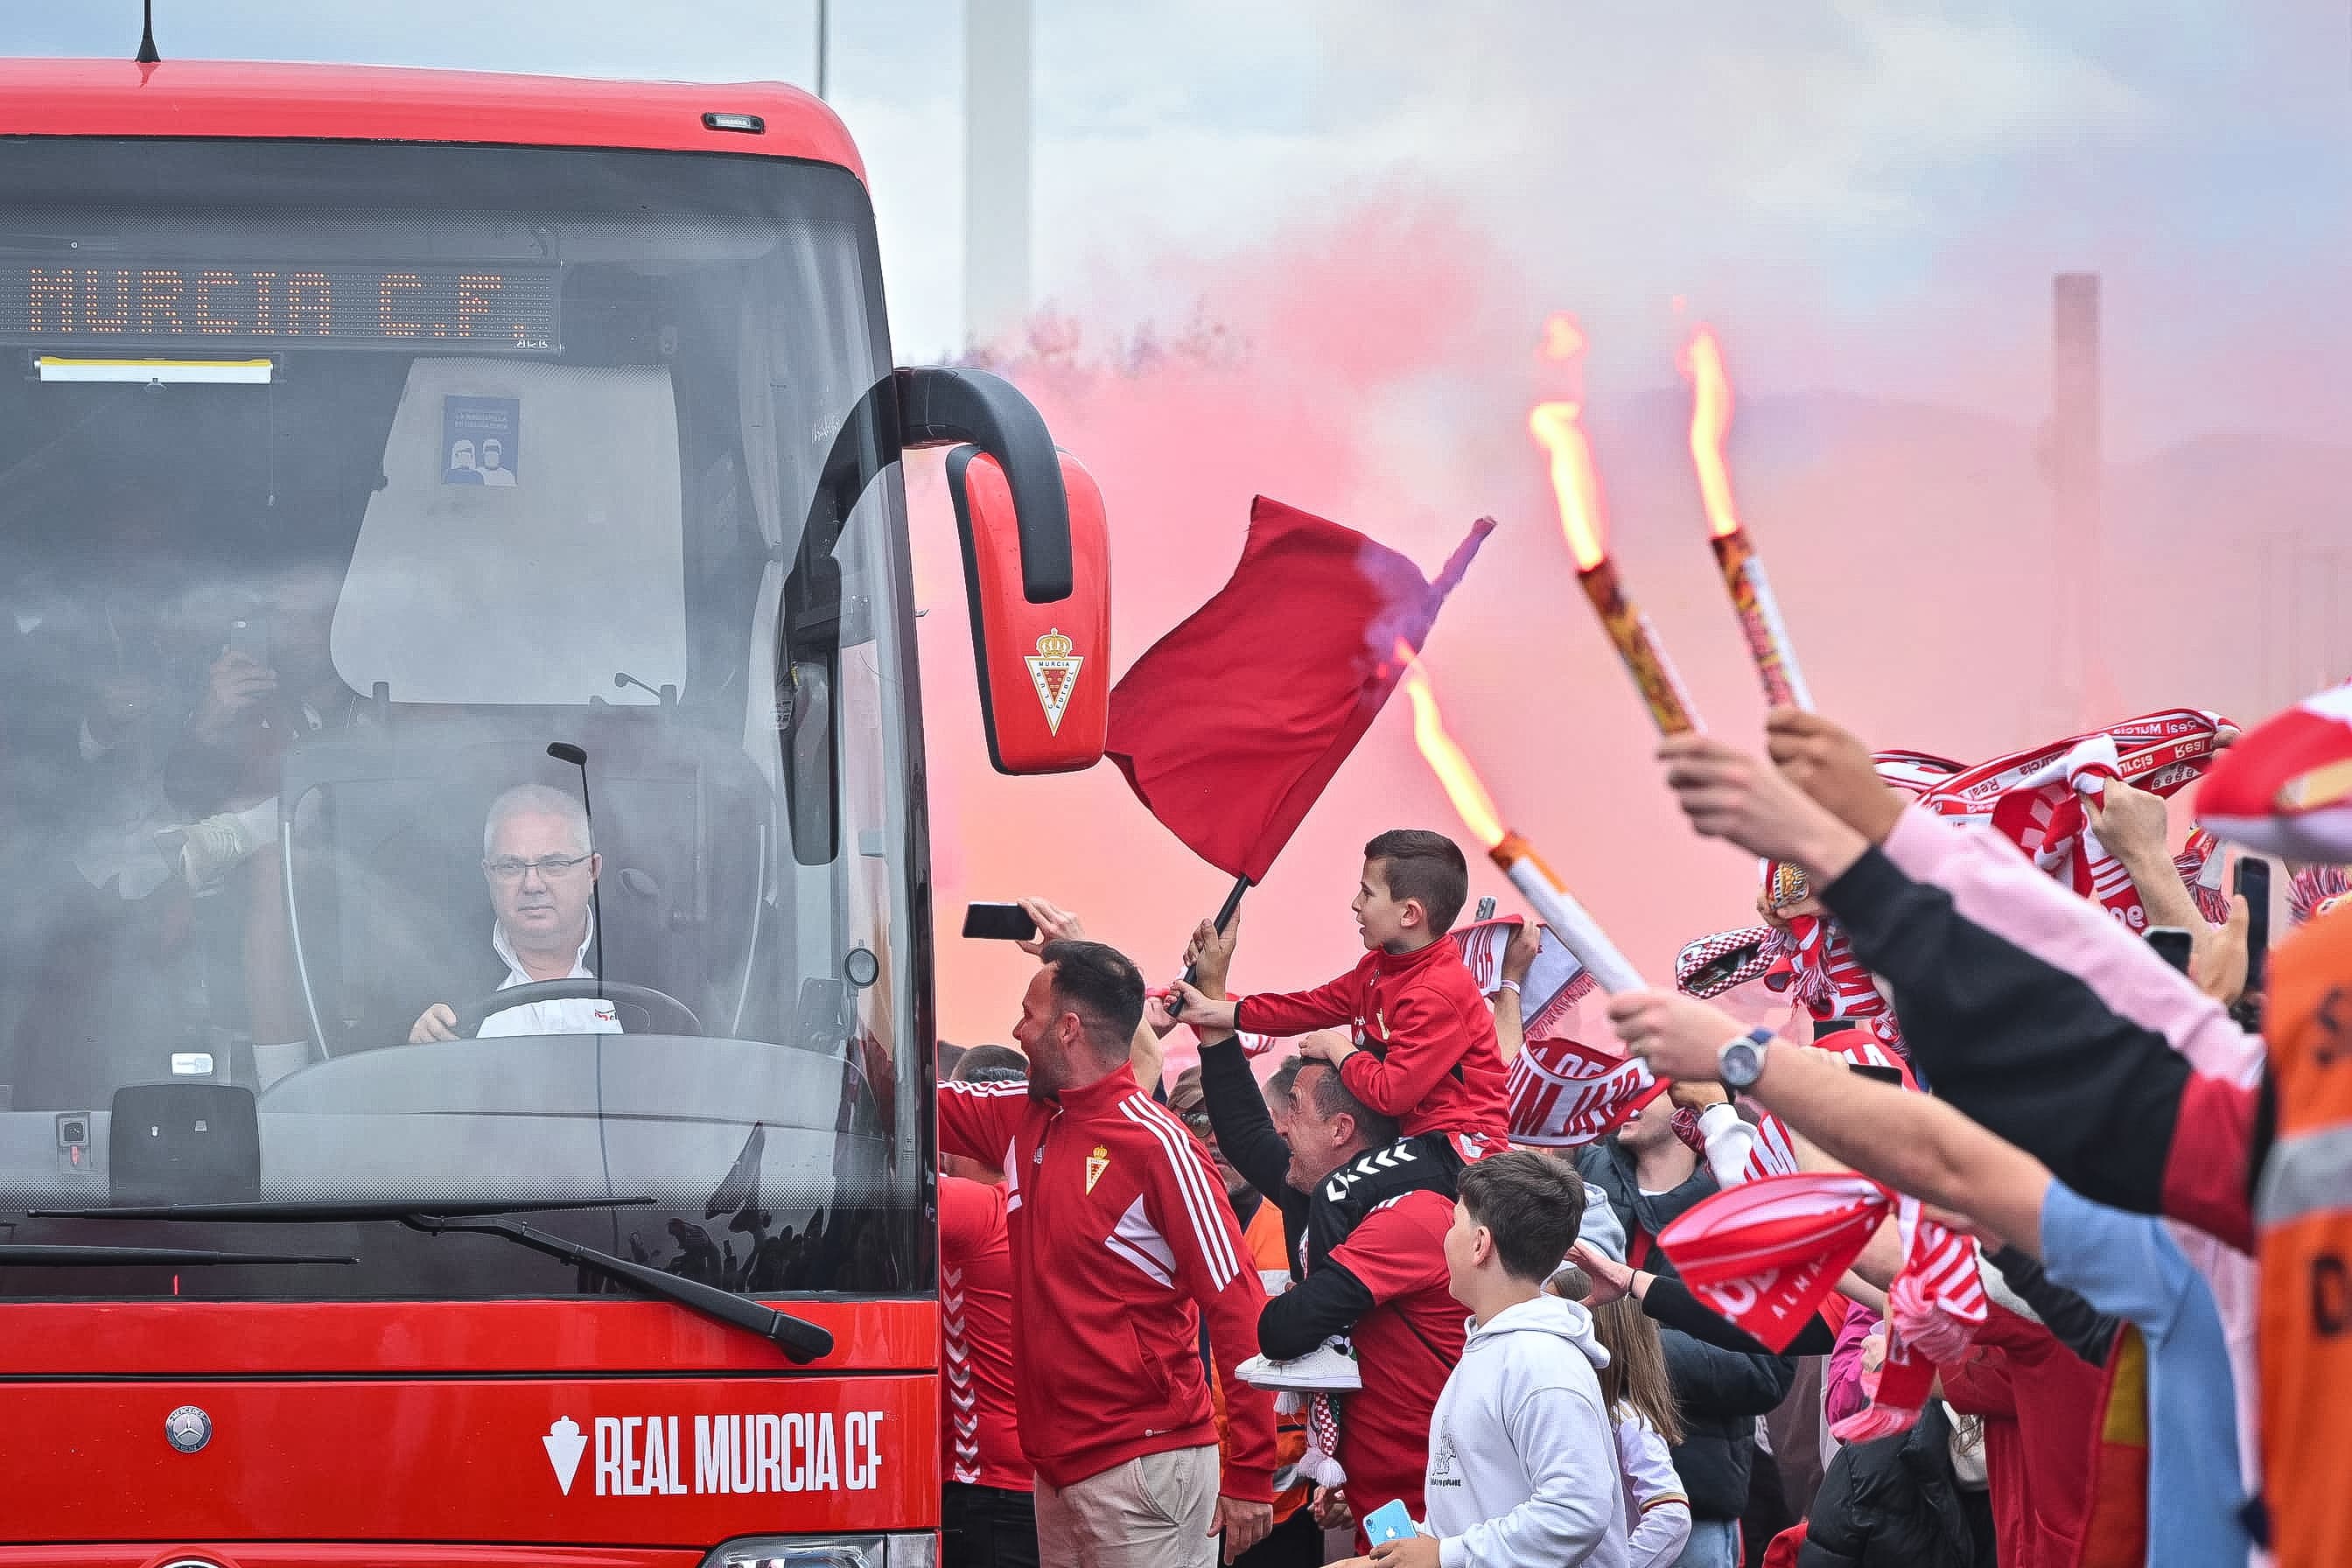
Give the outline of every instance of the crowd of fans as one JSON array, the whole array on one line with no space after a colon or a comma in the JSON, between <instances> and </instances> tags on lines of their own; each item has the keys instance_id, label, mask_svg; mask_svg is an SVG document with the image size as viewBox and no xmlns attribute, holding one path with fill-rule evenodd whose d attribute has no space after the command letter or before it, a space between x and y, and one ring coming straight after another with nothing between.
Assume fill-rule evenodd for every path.
<instances>
[{"instance_id":1,"label":"crowd of fans","mask_svg":"<svg viewBox=\"0 0 2352 1568\"><path fill-rule=\"evenodd\" d=\"M2324 1246L2288 1277L2256 1245L2280 1178L2256 1192L2287 1079L2337 1065L2346 916L2323 920L2274 955L2264 994L2249 994L2244 901L2198 914L2187 973L1995 836L1918 810L1854 738L1813 715L1775 712L1762 756L1698 735L1665 743L1665 780L1695 827L1767 860L1766 923L1846 944L1881 1016L1860 1021L1826 994L1771 1031L1720 1010L1708 980L1605 999L1617 1047L1646 1061L1665 1090L1582 1146L1515 1147L1507 1076L1523 1041L1518 991L1541 946L1531 924L1511 938L1490 1000L1454 936L1469 892L1463 852L1438 833L1388 831L1370 842L1353 908L1367 955L1345 975L1298 994L1230 994L1241 921L1192 933L1189 979L1161 992L1061 908L1029 900L1039 934L1013 1048L942 1049L945 1547L948 1564L1507 1565L1592 1563L1611 1568L2043 1568L2352 1562L2352 1500L2331 1489L2330 1394L2303 1352L2344 1334L2352 1288ZM2156 919L2189 906L2160 802L2116 781L2089 807L2091 822ZM1862 1218L1810 1294L1806 1239L1847 1221L1834 1196ZM1721 1205L1748 1183L1780 1205L1727 1240ZM2300 1193L2306 1210L2348 1207L2352 1157L2337 1150L2334 1187ZM1163 1076L1162 1040L1180 1027L1198 1036L1199 1066Z\"/></svg>"}]
</instances>

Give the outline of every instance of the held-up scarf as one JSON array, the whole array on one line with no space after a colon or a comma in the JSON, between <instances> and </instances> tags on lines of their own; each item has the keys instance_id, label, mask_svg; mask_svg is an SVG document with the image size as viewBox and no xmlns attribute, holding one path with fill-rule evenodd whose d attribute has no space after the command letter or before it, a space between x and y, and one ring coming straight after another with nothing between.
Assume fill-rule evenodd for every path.
<instances>
[{"instance_id":1,"label":"held-up scarf","mask_svg":"<svg viewBox=\"0 0 2352 1568\"><path fill-rule=\"evenodd\" d=\"M2146 929L2147 912L2126 870L2099 843L2090 825L2086 802L2101 799L2106 782L2116 779L2159 796L2169 796L2203 774L2238 730L2230 721L2210 710L2178 708L2159 710L2030 751L2002 756L1943 780L1926 793L1923 803L1940 816L1985 825L2019 847L2042 869L2113 913L2135 932Z\"/></svg>"},{"instance_id":2,"label":"held-up scarf","mask_svg":"<svg viewBox=\"0 0 2352 1568\"><path fill-rule=\"evenodd\" d=\"M1689 1289L1709 1308L1775 1352L1782 1351L1831 1291L1890 1212L1896 1213L1905 1240L1905 1261L1889 1291L1893 1328L1915 1347L1924 1341L1956 1355L1986 1316L1981 1286L1975 1274L1973 1248L1967 1239L1920 1215L1916 1203L1856 1173L1784 1173L1750 1181L1706 1199L1664 1227L1657 1238ZM1895 1398L1910 1392L1898 1382Z\"/></svg>"},{"instance_id":3,"label":"held-up scarf","mask_svg":"<svg viewBox=\"0 0 2352 1568\"><path fill-rule=\"evenodd\" d=\"M1507 1083L1512 1142L1538 1146L1571 1149L1605 1136L1664 1089L1664 1085L1652 1076L1641 1061L1567 1039L1529 1039L1512 1061Z\"/></svg>"},{"instance_id":4,"label":"held-up scarf","mask_svg":"<svg viewBox=\"0 0 2352 1568\"><path fill-rule=\"evenodd\" d=\"M1537 956L1521 985L1520 999L1523 1037L1531 1040L1553 1037L1577 1001L1597 988L1597 983L1554 932L1545 930ZM1477 922L1457 932L1464 961L1484 995L1491 1001L1502 988L1502 962L1509 942L1523 923L1519 917L1512 916Z\"/></svg>"},{"instance_id":5,"label":"held-up scarf","mask_svg":"<svg viewBox=\"0 0 2352 1568\"><path fill-rule=\"evenodd\" d=\"M2340 865L2315 865L2297 868L2289 879L2288 901L2291 922L2299 926L2333 910L2347 893L2352 893L2352 874Z\"/></svg>"},{"instance_id":6,"label":"held-up scarf","mask_svg":"<svg viewBox=\"0 0 2352 1568\"><path fill-rule=\"evenodd\" d=\"M1832 1435L1842 1442L1861 1442L1907 1429L1918 1420L1935 1379L1935 1363L1957 1361L1963 1355L1990 1312L1974 1247L1968 1238L1922 1216L1916 1199L1899 1198L1896 1217L1905 1246L1905 1263L1889 1288L1886 1356L1878 1372L1864 1374L1864 1391L1872 1401L1864 1409L1832 1426Z\"/></svg>"},{"instance_id":7,"label":"held-up scarf","mask_svg":"<svg viewBox=\"0 0 2352 1568\"><path fill-rule=\"evenodd\" d=\"M1809 913L1787 916L1785 930L1769 928L1761 953L1765 984L1803 1005L1818 1022L1847 1020L1873 1032L1882 1043L1900 1052L1902 1040L1894 1012L1835 922L1822 915ZM1914 799L1922 799L1965 771L1957 762L1926 753L1901 750L1874 752L1874 769L1890 787ZM1774 910L1783 910L1811 896L1805 877L1797 867L1776 861L1764 864L1765 887Z\"/></svg>"}]
</instances>

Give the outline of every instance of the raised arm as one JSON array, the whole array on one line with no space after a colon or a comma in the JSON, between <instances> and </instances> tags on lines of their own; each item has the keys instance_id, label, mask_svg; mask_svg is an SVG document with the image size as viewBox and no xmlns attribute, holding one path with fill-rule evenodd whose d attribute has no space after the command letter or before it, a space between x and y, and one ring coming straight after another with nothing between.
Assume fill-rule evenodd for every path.
<instances>
[{"instance_id":1,"label":"raised arm","mask_svg":"<svg viewBox=\"0 0 2352 1568\"><path fill-rule=\"evenodd\" d=\"M1523 922L1513 933L1506 948L1501 965L1501 985L1494 998L1493 1014L1499 1058L1507 1066L1524 1047L1524 1002L1521 987L1539 953L1544 928L1532 921Z\"/></svg>"},{"instance_id":2,"label":"raised arm","mask_svg":"<svg viewBox=\"0 0 2352 1568\"><path fill-rule=\"evenodd\" d=\"M1937 1100L1853 1074L1830 1054L1781 1044L1767 1049L1762 1072L1749 1095L1833 1158L1904 1193L1978 1219L2002 1236L2038 1251L2040 1214L2051 1174L2040 1163ZM1622 1038L1660 1075L1678 1079L1713 1077L1721 1046L1743 1033L1738 1022L1704 1002L1673 993L1643 993L1617 997L1609 1011Z\"/></svg>"}]
</instances>

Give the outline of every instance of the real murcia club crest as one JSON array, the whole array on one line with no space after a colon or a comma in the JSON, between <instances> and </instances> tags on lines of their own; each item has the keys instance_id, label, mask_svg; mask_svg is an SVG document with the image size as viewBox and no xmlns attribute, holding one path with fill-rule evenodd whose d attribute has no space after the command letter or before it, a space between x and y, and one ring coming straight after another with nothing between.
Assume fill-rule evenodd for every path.
<instances>
[{"instance_id":1,"label":"real murcia club crest","mask_svg":"<svg viewBox=\"0 0 2352 1568\"><path fill-rule=\"evenodd\" d=\"M1096 1145L1085 1163L1085 1190L1089 1195L1106 1171L1109 1163L1107 1148L1101 1145Z\"/></svg>"},{"instance_id":2,"label":"real murcia club crest","mask_svg":"<svg viewBox=\"0 0 2352 1568\"><path fill-rule=\"evenodd\" d=\"M1037 638L1034 653L1024 659L1052 733L1057 733L1084 659L1074 652L1074 640L1055 628Z\"/></svg>"}]
</instances>

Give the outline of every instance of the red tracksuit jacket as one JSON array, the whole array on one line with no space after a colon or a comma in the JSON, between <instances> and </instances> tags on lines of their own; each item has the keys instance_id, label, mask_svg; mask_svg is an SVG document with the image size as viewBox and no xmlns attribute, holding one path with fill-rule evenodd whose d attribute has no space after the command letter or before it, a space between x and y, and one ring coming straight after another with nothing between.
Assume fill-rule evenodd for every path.
<instances>
[{"instance_id":1,"label":"red tracksuit jacket","mask_svg":"<svg viewBox=\"0 0 2352 1568\"><path fill-rule=\"evenodd\" d=\"M1463 960L1458 941L1450 934L1409 955L1373 950L1349 973L1315 990L1294 994L1249 994L1237 1004L1238 1029L1285 1037L1323 1028L1348 1027L1360 1048L1339 1068L1344 1084L1366 1106L1400 1119L1404 1134L1467 1133L1507 1140L1509 1128L1507 1079L1491 1014Z\"/></svg>"},{"instance_id":2,"label":"red tracksuit jacket","mask_svg":"<svg viewBox=\"0 0 2352 1568\"><path fill-rule=\"evenodd\" d=\"M948 1481L1027 1492L1033 1489L1033 1471L1021 1449L1012 1355L1011 1267L1004 1188L971 1180L942 1176L938 1184L940 1239L942 1400L942 1470Z\"/></svg>"},{"instance_id":3,"label":"red tracksuit jacket","mask_svg":"<svg viewBox=\"0 0 2352 1568\"><path fill-rule=\"evenodd\" d=\"M1219 1490L1242 1501L1271 1502L1275 1451L1272 1396L1235 1379L1230 1370L1258 1352L1256 1325L1265 1297L1234 1214L1202 1148L1178 1119L1154 1101L1125 1069L1045 1103L1031 1100L1024 1084L940 1085L940 1145L1005 1170L1013 1310L1013 1364L1021 1407L1021 1447L1043 1481L1063 1488L1144 1455L1218 1443L1198 1344L1203 1314L1229 1407L1229 1458Z\"/></svg>"}]
</instances>

